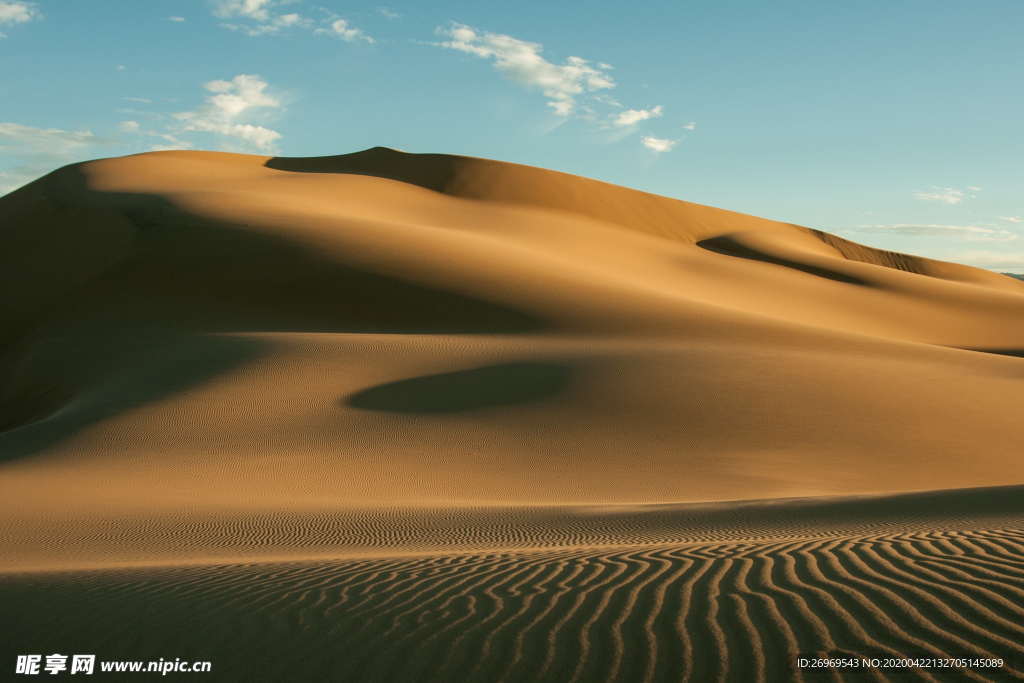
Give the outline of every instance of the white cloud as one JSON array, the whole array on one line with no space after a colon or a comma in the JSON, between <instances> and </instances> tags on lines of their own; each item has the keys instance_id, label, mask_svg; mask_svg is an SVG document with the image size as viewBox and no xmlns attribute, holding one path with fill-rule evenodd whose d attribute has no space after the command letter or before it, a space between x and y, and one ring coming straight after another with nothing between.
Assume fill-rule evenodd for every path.
<instances>
[{"instance_id":1,"label":"white cloud","mask_svg":"<svg viewBox=\"0 0 1024 683\"><path fill-rule=\"evenodd\" d=\"M122 99L129 101L148 104L152 103L151 99L140 97L123 97Z\"/></svg>"},{"instance_id":2,"label":"white cloud","mask_svg":"<svg viewBox=\"0 0 1024 683\"><path fill-rule=\"evenodd\" d=\"M340 38L348 42L354 42L358 40L362 40L371 43L375 43L374 39L366 34L361 30L351 26L346 20L338 18L334 20L325 28L317 28L314 33L322 35L328 35Z\"/></svg>"},{"instance_id":3,"label":"white cloud","mask_svg":"<svg viewBox=\"0 0 1024 683\"><path fill-rule=\"evenodd\" d=\"M284 27L297 26L305 24L307 20L297 13L290 13L288 14L281 15L275 18L275 24Z\"/></svg>"},{"instance_id":4,"label":"white cloud","mask_svg":"<svg viewBox=\"0 0 1024 683\"><path fill-rule=\"evenodd\" d=\"M374 44L374 39L363 31L351 25L348 21L325 9L320 8L327 18L319 20L312 19L298 12L282 12L278 9L285 5L294 4L298 0L220 0L214 6L214 14L220 18L241 20L246 23L226 23L220 24L225 28L252 36L261 36L277 34L293 29L310 30L315 34L337 37L350 42L363 41Z\"/></svg>"},{"instance_id":5,"label":"white cloud","mask_svg":"<svg viewBox=\"0 0 1024 683\"><path fill-rule=\"evenodd\" d=\"M126 70L126 66L122 64L120 64L116 66L116 70L118 71L122 71Z\"/></svg>"},{"instance_id":6,"label":"white cloud","mask_svg":"<svg viewBox=\"0 0 1024 683\"><path fill-rule=\"evenodd\" d=\"M206 83L204 87L213 94L208 96L203 106L193 111L180 112L173 115L175 119L181 122L183 131L208 132L241 142L243 146L264 151L272 150L275 142L281 137L280 132L243 120L255 110L280 109L282 105L280 101L266 92L268 84L257 75L241 74L228 81L216 80Z\"/></svg>"},{"instance_id":7,"label":"white cloud","mask_svg":"<svg viewBox=\"0 0 1024 683\"><path fill-rule=\"evenodd\" d=\"M206 133L219 136L225 149L269 151L281 137L280 133L260 124L259 117L262 113L278 111L284 107L279 99L268 92L268 84L258 76L242 74L228 80L215 80L204 84L208 93L202 105L190 111L181 112L169 116L151 112L136 112L143 118L122 120L116 124L116 134L104 138L87 129L42 128L11 122L0 122L0 195L10 191L66 164L127 151L137 151L150 137L155 143L149 149L156 150L189 149L197 146L189 133ZM126 99L148 103L149 99L131 97ZM155 121L151 127L139 121Z\"/></svg>"},{"instance_id":8,"label":"white cloud","mask_svg":"<svg viewBox=\"0 0 1024 683\"><path fill-rule=\"evenodd\" d=\"M685 124L682 127L686 130L692 131L696 129L696 123L694 122L689 122Z\"/></svg>"},{"instance_id":9,"label":"white cloud","mask_svg":"<svg viewBox=\"0 0 1024 683\"><path fill-rule=\"evenodd\" d=\"M945 189L928 192L920 191L914 193L914 197L921 200L930 201L936 201L951 204L957 204L961 203L964 197L964 191L952 188L945 188Z\"/></svg>"},{"instance_id":10,"label":"white cloud","mask_svg":"<svg viewBox=\"0 0 1024 683\"><path fill-rule=\"evenodd\" d=\"M240 17L262 22L270 21L269 8L274 4L273 0L221 0L216 5L214 12L219 17Z\"/></svg>"},{"instance_id":11,"label":"white cloud","mask_svg":"<svg viewBox=\"0 0 1024 683\"><path fill-rule=\"evenodd\" d=\"M35 3L24 1L0 1L0 26L21 24L42 18L42 15L39 11ZM0 32L0 39L5 38L6 34Z\"/></svg>"},{"instance_id":12,"label":"white cloud","mask_svg":"<svg viewBox=\"0 0 1024 683\"><path fill-rule=\"evenodd\" d=\"M250 36L258 36L278 33L289 28L312 28L312 21L295 12L281 13L273 11L278 5L287 4L287 0L221 0L215 5L214 14L219 17L239 19L248 22L244 24L232 23L221 24L226 28L244 33Z\"/></svg>"},{"instance_id":13,"label":"white cloud","mask_svg":"<svg viewBox=\"0 0 1024 683\"><path fill-rule=\"evenodd\" d=\"M615 81L605 72L612 67L605 64L592 65L587 60L574 56L568 57L564 64L555 64L542 57L543 46L506 35L487 32L479 32L470 26L454 23L446 28L438 28L437 33L449 39L434 45L474 55L483 59L492 60L495 68L501 73L514 81L540 90L548 100L547 104L559 116L568 116L576 110L578 98L585 94L615 88Z\"/></svg>"},{"instance_id":14,"label":"white cloud","mask_svg":"<svg viewBox=\"0 0 1024 683\"><path fill-rule=\"evenodd\" d=\"M1016 216L999 216L998 218L1001 220L1012 223L1020 223L1024 222L1024 217Z\"/></svg>"},{"instance_id":15,"label":"white cloud","mask_svg":"<svg viewBox=\"0 0 1024 683\"><path fill-rule=\"evenodd\" d=\"M947 258L955 261L978 267L1013 272L1024 272L1024 252L1015 252L975 250L960 253Z\"/></svg>"},{"instance_id":16,"label":"white cloud","mask_svg":"<svg viewBox=\"0 0 1024 683\"><path fill-rule=\"evenodd\" d=\"M401 17L401 14L387 7L379 7L377 11L381 15L388 19L397 19Z\"/></svg>"},{"instance_id":17,"label":"white cloud","mask_svg":"<svg viewBox=\"0 0 1024 683\"><path fill-rule=\"evenodd\" d=\"M671 150L679 141L648 136L642 137L641 144L657 153L662 153Z\"/></svg>"},{"instance_id":18,"label":"white cloud","mask_svg":"<svg viewBox=\"0 0 1024 683\"><path fill-rule=\"evenodd\" d=\"M181 23L186 21L185 17L179 16L170 16L166 18L168 19L166 20L177 23Z\"/></svg>"},{"instance_id":19,"label":"white cloud","mask_svg":"<svg viewBox=\"0 0 1024 683\"><path fill-rule=\"evenodd\" d=\"M226 28L246 34L253 37L278 33L289 28L309 28L313 25L312 21L295 13L274 16L270 21L262 23L244 25L240 24L221 24Z\"/></svg>"},{"instance_id":20,"label":"white cloud","mask_svg":"<svg viewBox=\"0 0 1024 683\"><path fill-rule=\"evenodd\" d=\"M961 189L949 187L942 188L938 187L934 187L927 191L918 191L913 193L914 197L919 200L940 202L952 205L959 204L966 198L972 199L977 197L973 193L981 190L980 187L972 186L968 186L966 191Z\"/></svg>"},{"instance_id":21,"label":"white cloud","mask_svg":"<svg viewBox=\"0 0 1024 683\"><path fill-rule=\"evenodd\" d=\"M628 109L618 114L614 121L614 125L619 126L631 126L641 121L662 116L663 108L660 104L650 109Z\"/></svg>"},{"instance_id":22,"label":"white cloud","mask_svg":"<svg viewBox=\"0 0 1024 683\"><path fill-rule=\"evenodd\" d=\"M1018 238L1017 234L1007 230L995 227L980 225L915 224L872 224L856 226L852 231L859 232L870 232L884 234L894 234L914 236L931 236L954 237L971 241L1012 241Z\"/></svg>"}]
</instances>

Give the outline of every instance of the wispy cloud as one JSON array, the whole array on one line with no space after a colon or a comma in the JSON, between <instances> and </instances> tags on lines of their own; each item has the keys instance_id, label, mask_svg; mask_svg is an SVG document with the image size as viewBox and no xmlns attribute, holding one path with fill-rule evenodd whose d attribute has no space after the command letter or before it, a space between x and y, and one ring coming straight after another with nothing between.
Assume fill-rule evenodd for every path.
<instances>
[{"instance_id":1,"label":"wispy cloud","mask_svg":"<svg viewBox=\"0 0 1024 683\"><path fill-rule=\"evenodd\" d=\"M189 141L181 139L176 135L172 133L160 132L149 132L148 134L159 138L162 142L157 143L150 146L150 151L160 151L185 150L194 148L194 144Z\"/></svg>"},{"instance_id":2,"label":"wispy cloud","mask_svg":"<svg viewBox=\"0 0 1024 683\"><path fill-rule=\"evenodd\" d=\"M193 149L195 146L191 141L180 138L177 133L162 129L156 130L145 128L138 122L133 120L127 120L119 123L118 128L121 133L125 135L127 140L132 140L136 141L140 138L154 138L159 141L150 143L148 151L161 151Z\"/></svg>"},{"instance_id":3,"label":"wispy cloud","mask_svg":"<svg viewBox=\"0 0 1024 683\"><path fill-rule=\"evenodd\" d=\"M853 232L860 232L914 236L951 237L972 241L1012 241L1018 238L1017 234L1008 230L992 226L982 225L915 224L871 224L856 226L848 231Z\"/></svg>"},{"instance_id":4,"label":"wispy cloud","mask_svg":"<svg viewBox=\"0 0 1024 683\"><path fill-rule=\"evenodd\" d=\"M952 205L959 204L965 199L971 199L976 198L976 192L980 192L982 188L975 186L969 186L965 189L967 190L949 187L934 187L926 191L918 191L913 193L914 198L925 201L931 201L944 203Z\"/></svg>"},{"instance_id":5,"label":"wispy cloud","mask_svg":"<svg viewBox=\"0 0 1024 683\"><path fill-rule=\"evenodd\" d=\"M327 35L340 38L348 42L364 41L372 44L376 40L361 30L352 26L344 19L339 18L332 21L325 27L315 29L314 33L321 35Z\"/></svg>"},{"instance_id":6,"label":"wispy cloud","mask_svg":"<svg viewBox=\"0 0 1024 683\"><path fill-rule=\"evenodd\" d=\"M268 84L259 75L239 74L229 81L216 80L205 83L204 88L212 94L207 96L203 105L196 110L174 113L173 118L180 122L182 131L213 133L224 138L229 148L240 147L270 152L281 135L278 131L246 121L257 110L278 110L283 106L279 100L267 93Z\"/></svg>"},{"instance_id":7,"label":"wispy cloud","mask_svg":"<svg viewBox=\"0 0 1024 683\"><path fill-rule=\"evenodd\" d=\"M41 19L43 16L34 2L21 1L6 1L0 0L0 27L27 23L34 20ZM0 31L0 39L6 38L6 34Z\"/></svg>"},{"instance_id":8,"label":"wispy cloud","mask_svg":"<svg viewBox=\"0 0 1024 683\"><path fill-rule=\"evenodd\" d=\"M625 127L632 126L642 121L654 118L661 117L663 113L663 108L660 104L649 109L628 109L619 113L613 121L614 125Z\"/></svg>"},{"instance_id":9,"label":"wispy cloud","mask_svg":"<svg viewBox=\"0 0 1024 683\"><path fill-rule=\"evenodd\" d=\"M691 131L695 130L697 125L696 122L690 122L683 124L682 128L686 130Z\"/></svg>"},{"instance_id":10,"label":"wispy cloud","mask_svg":"<svg viewBox=\"0 0 1024 683\"><path fill-rule=\"evenodd\" d=\"M559 60L548 58L544 45L505 34L483 30L461 23L453 22L434 31L442 39L429 45L466 54L487 61L499 75L530 90L537 91L545 98L547 107L556 115L557 126L571 117L589 122L603 131L601 139L610 143L618 142L637 133L637 128L644 122L663 117L665 109L662 105L627 108L611 94L618 84L611 74L614 67L609 63L571 55ZM667 152L679 143L677 139L647 136L640 140L641 144L657 153ZM687 124L691 131L695 124Z\"/></svg>"},{"instance_id":11,"label":"wispy cloud","mask_svg":"<svg viewBox=\"0 0 1024 683\"><path fill-rule=\"evenodd\" d=\"M541 55L544 46L502 34L483 32L466 25L454 23L447 27L437 29L438 34L447 39L434 45L472 55L492 62L495 69L512 80L528 87L540 90L547 99L547 105L559 116L570 116L577 108L578 99L584 95L614 88L616 83L607 72L611 67L603 63L594 64L580 57L570 55L562 65L549 61Z\"/></svg>"},{"instance_id":12,"label":"wispy cloud","mask_svg":"<svg viewBox=\"0 0 1024 683\"><path fill-rule=\"evenodd\" d=\"M88 129L41 128L13 122L0 122L0 194L5 194L63 165L140 147L151 141L150 150L189 149L197 146L193 138L198 134L210 134L220 141L220 148L238 151L272 151L282 134L260 123L261 116L283 110L283 103L268 91L269 86L260 76L242 73L229 80L213 80L204 85L207 94L201 105L194 109L169 115L152 112L137 112L139 118L123 120L111 127L110 135L101 136ZM124 98L149 104L147 98ZM147 126L139 121L151 121Z\"/></svg>"},{"instance_id":13,"label":"wispy cloud","mask_svg":"<svg viewBox=\"0 0 1024 683\"><path fill-rule=\"evenodd\" d=\"M378 13L388 19L396 19L401 18L401 14L387 7L379 7L377 9Z\"/></svg>"},{"instance_id":14,"label":"wispy cloud","mask_svg":"<svg viewBox=\"0 0 1024 683\"><path fill-rule=\"evenodd\" d=\"M73 131L51 128L45 129L8 122L0 124L0 147L7 148L13 143L31 150L57 153L62 154L70 150L93 142L96 136L90 131L86 130Z\"/></svg>"},{"instance_id":15,"label":"wispy cloud","mask_svg":"<svg viewBox=\"0 0 1024 683\"><path fill-rule=\"evenodd\" d=\"M363 41L369 43L376 42L373 38L360 29L353 26L346 20L326 9L320 9L324 17L317 20L296 11L280 11L283 6L295 4L297 0L218 0L214 6L214 15L224 19L235 20L220 24L226 28L252 37L278 34L291 30L307 30L319 35L337 37L350 42Z\"/></svg>"},{"instance_id":16,"label":"wispy cloud","mask_svg":"<svg viewBox=\"0 0 1024 683\"><path fill-rule=\"evenodd\" d=\"M1012 272L1024 272L1024 252L989 251L985 250L972 250L946 257L947 259L973 266L990 269Z\"/></svg>"},{"instance_id":17,"label":"wispy cloud","mask_svg":"<svg viewBox=\"0 0 1024 683\"><path fill-rule=\"evenodd\" d=\"M224 17L239 17L261 22L271 21L271 9L276 3L272 0L220 0L216 5L214 11L217 16Z\"/></svg>"},{"instance_id":18,"label":"wispy cloud","mask_svg":"<svg viewBox=\"0 0 1024 683\"><path fill-rule=\"evenodd\" d=\"M68 130L53 128L40 128L4 121L0 126L0 155L13 163L0 173L0 194L4 194L60 166L80 160L89 147L103 141L90 130Z\"/></svg>"},{"instance_id":19,"label":"wispy cloud","mask_svg":"<svg viewBox=\"0 0 1024 683\"><path fill-rule=\"evenodd\" d=\"M676 140L667 139L648 136L646 136L641 139L641 143L647 148L657 153L661 153L669 151L679 142Z\"/></svg>"},{"instance_id":20,"label":"wispy cloud","mask_svg":"<svg viewBox=\"0 0 1024 683\"><path fill-rule=\"evenodd\" d=\"M1016 224L1024 222L1024 217L1018 216L998 216L999 220L1000 220Z\"/></svg>"},{"instance_id":21,"label":"wispy cloud","mask_svg":"<svg viewBox=\"0 0 1024 683\"><path fill-rule=\"evenodd\" d=\"M166 20L176 23L182 23L186 21L185 17L179 16L169 16Z\"/></svg>"},{"instance_id":22,"label":"wispy cloud","mask_svg":"<svg viewBox=\"0 0 1024 683\"><path fill-rule=\"evenodd\" d=\"M278 15L266 22L247 24L222 24L226 28L243 33L249 36L259 36L279 33L286 29L312 26L312 22L296 13Z\"/></svg>"},{"instance_id":23,"label":"wispy cloud","mask_svg":"<svg viewBox=\"0 0 1024 683\"><path fill-rule=\"evenodd\" d=\"M618 100L606 92L591 94L591 100L603 104L616 108L621 108L624 106ZM604 67L611 68L610 66L606 65Z\"/></svg>"}]
</instances>

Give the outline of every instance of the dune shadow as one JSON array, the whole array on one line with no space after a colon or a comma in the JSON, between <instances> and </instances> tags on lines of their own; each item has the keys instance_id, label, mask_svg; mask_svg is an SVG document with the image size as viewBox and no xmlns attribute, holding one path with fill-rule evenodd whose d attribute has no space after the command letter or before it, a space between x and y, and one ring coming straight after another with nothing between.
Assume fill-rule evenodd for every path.
<instances>
[{"instance_id":1,"label":"dune shadow","mask_svg":"<svg viewBox=\"0 0 1024 683\"><path fill-rule=\"evenodd\" d=\"M989 516L1019 515L1024 513L1024 485L1009 485L846 496L822 496L688 504L669 504L662 507L664 514L677 516L706 527L726 527L730 525L812 528L818 526L837 528L847 525L865 527L881 527L913 521L930 521Z\"/></svg>"},{"instance_id":2,"label":"dune shadow","mask_svg":"<svg viewBox=\"0 0 1024 683\"><path fill-rule=\"evenodd\" d=\"M1003 349L981 348L961 347L965 350L982 353L1007 356L1011 357L1024 358L1024 349Z\"/></svg>"},{"instance_id":3,"label":"dune shadow","mask_svg":"<svg viewBox=\"0 0 1024 683\"><path fill-rule=\"evenodd\" d=\"M568 364L551 362L510 362L401 380L368 388L351 395L344 401L347 405L364 410L403 413L431 414L454 413L539 401L562 392L570 381L572 370Z\"/></svg>"},{"instance_id":4,"label":"dune shadow","mask_svg":"<svg viewBox=\"0 0 1024 683\"><path fill-rule=\"evenodd\" d=\"M443 193L455 178L460 159L449 155L433 154L407 154L384 147L376 147L350 154L318 157L275 157L265 162L264 166L272 169L293 172L362 175L399 181ZM402 163L395 163L399 158Z\"/></svg>"},{"instance_id":5,"label":"dune shadow","mask_svg":"<svg viewBox=\"0 0 1024 683\"><path fill-rule=\"evenodd\" d=\"M534 332L548 327L547 322L528 311L468 292L450 289L437 282L425 282L359 267L345 261L344 255L333 255L287 237L253 231L244 225L191 217L175 225L180 218L174 211L164 213L161 228L152 231L146 254L133 265L134 272L122 273L141 284L141 294L164 305L175 319L206 329L230 331L266 331L489 334ZM133 222L155 222L136 213L129 214Z\"/></svg>"},{"instance_id":6,"label":"dune shadow","mask_svg":"<svg viewBox=\"0 0 1024 683\"><path fill-rule=\"evenodd\" d=\"M262 355L267 343L261 339L224 336L189 335L163 329L159 334L138 332L114 342L98 337L76 336L80 361L87 369L82 377L66 386L35 382L28 385L26 393L15 394L0 404L0 463L18 460L38 454L100 423L195 388L224 374L239 369Z\"/></svg>"},{"instance_id":7,"label":"dune shadow","mask_svg":"<svg viewBox=\"0 0 1024 683\"><path fill-rule=\"evenodd\" d=\"M729 236L719 236L698 241L697 246L719 254L777 265L807 273L816 276L848 284L863 285L869 284L866 280L830 269L767 254L742 243Z\"/></svg>"},{"instance_id":8,"label":"dune shadow","mask_svg":"<svg viewBox=\"0 0 1024 683\"><path fill-rule=\"evenodd\" d=\"M163 196L143 193L91 192L81 169L61 169L50 183L60 188L59 198L47 200L59 209L79 211L66 220L81 220L80 214L97 211L123 219L131 232L128 253L88 281L53 291L38 307L49 318L85 307L107 310L118 309L135 318L170 320L185 328L225 332L280 332L433 333L482 334L535 332L550 327L550 323L534 313L464 288L446 285L443 278L425 279L363 266L340 249L329 251L282 230L278 232L255 229L244 220L191 214ZM13 263L11 282L40 282L40 264ZM10 322L12 339L40 322L28 314Z\"/></svg>"}]
</instances>

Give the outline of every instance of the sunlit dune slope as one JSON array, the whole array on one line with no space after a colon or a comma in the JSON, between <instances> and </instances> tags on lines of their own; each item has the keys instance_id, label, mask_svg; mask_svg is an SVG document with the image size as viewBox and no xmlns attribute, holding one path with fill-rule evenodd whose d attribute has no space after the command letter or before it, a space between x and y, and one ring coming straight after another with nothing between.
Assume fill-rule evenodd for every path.
<instances>
[{"instance_id":1,"label":"sunlit dune slope","mask_svg":"<svg viewBox=\"0 0 1024 683\"><path fill-rule=\"evenodd\" d=\"M155 510L191 507L298 510L371 505L651 503L917 490L1020 483L1024 373L1024 282L972 268L871 249L815 230L674 200L561 173L487 160L376 149L336 157L289 159L202 152L152 153L67 166L0 200L0 458L0 497L19 510Z\"/></svg>"}]
</instances>

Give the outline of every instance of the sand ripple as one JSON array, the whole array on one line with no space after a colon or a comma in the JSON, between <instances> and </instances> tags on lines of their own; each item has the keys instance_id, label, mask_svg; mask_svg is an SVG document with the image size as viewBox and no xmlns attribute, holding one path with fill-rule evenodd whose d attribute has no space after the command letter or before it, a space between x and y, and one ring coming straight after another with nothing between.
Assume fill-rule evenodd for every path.
<instances>
[{"instance_id":1,"label":"sand ripple","mask_svg":"<svg viewBox=\"0 0 1024 683\"><path fill-rule=\"evenodd\" d=\"M704 681L835 680L830 674L796 670L796 657L828 652L870 657L999 657L1007 662L1001 670L931 669L902 673L910 680L1007 680L1024 677L1024 527L992 528L837 535L832 537L614 546L575 547L279 563L251 563L7 575L0 591L12 648L91 648L106 656L141 656L135 638L141 633L147 648L159 642L159 656L207 655L230 680L292 680L323 676L323 680L638 681ZM893 678L894 673L845 673L855 680ZM89 621L98 609L106 616L102 626Z\"/></svg>"}]
</instances>

